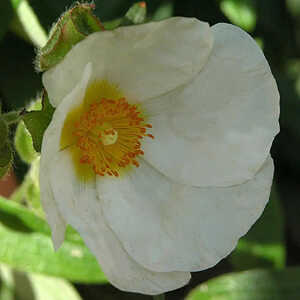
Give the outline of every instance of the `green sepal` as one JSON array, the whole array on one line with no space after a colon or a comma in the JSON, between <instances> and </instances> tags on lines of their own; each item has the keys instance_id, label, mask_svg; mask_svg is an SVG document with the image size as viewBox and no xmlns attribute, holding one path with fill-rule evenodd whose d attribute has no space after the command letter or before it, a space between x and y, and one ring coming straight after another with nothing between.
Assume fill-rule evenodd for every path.
<instances>
[{"instance_id":1,"label":"green sepal","mask_svg":"<svg viewBox=\"0 0 300 300\"><path fill-rule=\"evenodd\" d=\"M48 69L60 62L73 46L85 38L90 34L104 29L99 20L91 11L96 7L92 4L86 3L78 3L73 7L65 12L51 30L49 39L45 46L39 49L36 61L36 66L39 71L43 71Z\"/></svg>"},{"instance_id":2,"label":"green sepal","mask_svg":"<svg viewBox=\"0 0 300 300\"><path fill-rule=\"evenodd\" d=\"M38 111L32 111L23 113L22 118L26 126L26 127L30 133L33 141L33 146L36 152L41 152L41 149L42 141L44 133L52 119L52 116L54 112L54 107L50 104L48 96L46 92L47 91L44 91L42 97L42 109Z\"/></svg>"},{"instance_id":3,"label":"green sepal","mask_svg":"<svg viewBox=\"0 0 300 300\"><path fill-rule=\"evenodd\" d=\"M146 3L142 1L143 2L139 2L132 5L127 12L124 17L120 18L110 21L106 22L103 24L105 29L108 30L112 30L120 26L125 26L142 24L146 21L147 11Z\"/></svg>"},{"instance_id":4,"label":"green sepal","mask_svg":"<svg viewBox=\"0 0 300 300\"><path fill-rule=\"evenodd\" d=\"M12 161L13 155L12 156L12 151L10 145L6 142L3 147L0 148L0 167L3 168L4 168L9 165Z\"/></svg>"}]
</instances>

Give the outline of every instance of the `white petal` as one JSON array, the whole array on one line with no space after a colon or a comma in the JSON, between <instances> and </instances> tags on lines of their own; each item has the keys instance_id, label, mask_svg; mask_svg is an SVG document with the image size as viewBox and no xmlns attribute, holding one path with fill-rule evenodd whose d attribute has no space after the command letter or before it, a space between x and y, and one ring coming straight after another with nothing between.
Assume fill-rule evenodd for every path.
<instances>
[{"instance_id":1,"label":"white petal","mask_svg":"<svg viewBox=\"0 0 300 300\"><path fill-rule=\"evenodd\" d=\"M214 38L214 44L212 52L207 63L191 84L163 97L142 103L150 116L149 122L153 125L154 141L146 139L142 146L145 153L145 159L158 170L177 182L201 187L216 186L227 186L241 183L252 178L260 168L268 155L274 137L279 131L278 119L279 115L279 95L276 84L264 55L255 42L249 35L237 27L226 24L219 24L212 27Z\"/></svg>"},{"instance_id":2,"label":"white petal","mask_svg":"<svg viewBox=\"0 0 300 300\"><path fill-rule=\"evenodd\" d=\"M115 235L107 225L102 214L101 204L96 194L95 181L87 183L77 180L75 175L70 157L66 151L62 151L58 155L57 159L54 161L50 170L50 178L55 197L61 211L68 223L78 230L87 245L95 255L99 262L103 271L113 285L122 290L150 294L157 294L178 288L186 284L190 278L190 273L178 272L159 273L148 270L137 263L128 255Z\"/></svg>"},{"instance_id":3,"label":"white petal","mask_svg":"<svg viewBox=\"0 0 300 300\"><path fill-rule=\"evenodd\" d=\"M43 208L46 213L46 218L51 228L53 244L56 251L60 247L64 240L66 225L67 225L64 219L60 213L54 198L52 190L50 184L48 174L48 168L45 164L45 159L41 165L40 172L40 187L41 199Z\"/></svg>"},{"instance_id":4,"label":"white petal","mask_svg":"<svg viewBox=\"0 0 300 300\"><path fill-rule=\"evenodd\" d=\"M177 271L196 271L205 269L213 266L233 250L239 238L246 233L262 212L268 200L273 176L273 164L272 159L268 158L262 169L252 180L240 185L223 188L201 188L182 185L173 182L150 166L144 161L140 161L140 167L119 179L112 180L98 177L97 184L98 195L102 204L103 212L108 224L116 234L128 253L139 263L149 269L162 272Z\"/></svg>"},{"instance_id":5,"label":"white petal","mask_svg":"<svg viewBox=\"0 0 300 300\"><path fill-rule=\"evenodd\" d=\"M59 105L54 113L52 120L44 135L42 145L40 165L40 181L41 201L43 208L45 211L47 220L51 227L52 231L52 237L55 249L59 248L64 239L64 235L66 227L65 221L58 209L49 181L49 169L60 148L60 135L67 112L74 107L78 105L83 98L91 73L91 65L90 63L85 66L81 80L70 94L65 97L64 101Z\"/></svg>"},{"instance_id":6,"label":"white petal","mask_svg":"<svg viewBox=\"0 0 300 300\"><path fill-rule=\"evenodd\" d=\"M142 101L169 91L180 85L184 84L195 76L206 62L212 47L212 36L209 24L190 18L175 17L164 21L126 27L121 27L113 31L105 31L92 34L72 48L61 63L44 73L43 82L49 94L51 102L55 107L75 85L81 76L82 70L88 61L93 62L93 79L106 79L115 84L119 85L129 100Z\"/></svg>"}]
</instances>

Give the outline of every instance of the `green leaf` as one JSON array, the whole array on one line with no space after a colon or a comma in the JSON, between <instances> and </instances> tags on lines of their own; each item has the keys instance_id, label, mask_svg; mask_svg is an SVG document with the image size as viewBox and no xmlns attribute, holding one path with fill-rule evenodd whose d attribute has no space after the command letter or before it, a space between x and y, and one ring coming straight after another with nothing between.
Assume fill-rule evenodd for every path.
<instances>
[{"instance_id":1,"label":"green leaf","mask_svg":"<svg viewBox=\"0 0 300 300\"><path fill-rule=\"evenodd\" d=\"M103 25L106 31L107 30L111 30L115 29L120 26L121 22L122 22L122 18L117 18L119 19L115 19L111 21L104 22Z\"/></svg>"},{"instance_id":2,"label":"green leaf","mask_svg":"<svg viewBox=\"0 0 300 300\"><path fill-rule=\"evenodd\" d=\"M8 125L2 117L0 117L0 148L4 146L7 141L9 132Z\"/></svg>"},{"instance_id":3,"label":"green leaf","mask_svg":"<svg viewBox=\"0 0 300 300\"><path fill-rule=\"evenodd\" d=\"M23 121L22 121L18 124L14 139L15 147L21 159L25 162L29 164L36 159L38 155L33 146L33 141L31 135L27 129Z\"/></svg>"},{"instance_id":4,"label":"green leaf","mask_svg":"<svg viewBox=\"0 0 300 300\"><path fill-rule=\"evenodd\" d=\"M239 26L245 30L250 32L253 31L256 25L256 14L255 10L253 6L253 1L249 0L222 0L220 4L220 7L224 14L228 17L230 21Z\"/></svg>"},{"instance_id":5,"label":"green leaf","mask_svg":"<svg viewBox=\"0 0 300 300\"><path fill-rule=\"evenodd\" d=\"M195 289L187 296L186 300L280 300L284 299L293 300L300 300L300 268L288 268L281 271L256 270L230 274L219 277L202 284Z\"/></svg>"},{"instance_id":6,"label":"green leaf","mask_svg":"<svg viewBox=\"0 0 300 300\"><path fill-rule=\"evenodd\" d=\"M10 0L1 0L0 3L0 41L8 29L13 16L13 9Z\"/></svg>"},{"instance_id":7,"label":"green leaf","mask_svg":"<svg viewBox=\"0 0 300 300\"><path fill-rule=\"evenodd\" d=\"M285 249L284 226L283 214L280 205L277 193L274 188L273 188L269 202L264 210L263 214L246 235L242 238L240 240L237 247L231 255L230 260L236 270L243 270L260 267L270 267L281 268L285 266Z\"/></svg>"},{"instance_id":8,"label":"green leaf","mask_svg":"<svg viewBox=\"0 0 300 300\"><path fill-rule=\"evenodd\" d=\"M19 111L11 111L6 113L5 113L1 116L4 122L6 122L7 125L15 124L19 122L21 119L21 112Z\"/></svg>"},{"instance_id":9,"label":"green leaf","mask_svg":"<svg viewBox=\"0 0 300 300\"><path fill-rule=\"evenodd\" d=\"M32 137L33 143L33 144L35 151L40 152L41 150L42 141L44 133L52 119L52 116L55 110L50 103L49 100L48 96L46 92L44 92L42 99L42 110L38 111L34 111L28 112L25 113L22 118L26 126Z\"/></svg>"},{"instance_id":10,"label":"green leaf","mask_svg":"<svg viewBox=\"0 0 300 300\"><path fill-rule=\"evenodd\" d=\"M14 9L17 9L20 4L23 0L10 0L11 3Z\"/></svg>"},{"instance_id":11,"label":"green leaf","mask_svg":"<svg viewBox=\"0 0 300 300\"><path fill-rule=\"evenodd\" d=\"M84 244L82 240L75 230L69 227L66 234L66 239L61 248L56 253L53 249L49 227L45 221L15 202L0 198L0 262L7 264L21 271L35 272L53 276L60 277L76 282L95 283L101 283L106 282L105 276L101 271L99 266L95 258Z\"/></svg>"},{"instance_id":12,"label":"green leaf","mask_svg":"<svg viewBox=\"0 0 300 300\"><path fill-rule=\"evenodd\" d=\"M0 148L0 166L1 168L5 167L11 163L12 161L12 153L10 145L7 143L6 142L4 146Z\"/></svg>"},{"instance_id":13,"label":"green leaf","mask_svg":"<svg viewBox=\"0 0 300 300\"><path fill-rule=\"evenodd\" d=\"M0 280L1 284L0 295L0 300L67 300L79 300L81 299L77 292L71 284L66 281L62 279L57 278L53 278L41 275L21 272L14 270L5 265L0 265Z\"/></svg>"}]
</instances>

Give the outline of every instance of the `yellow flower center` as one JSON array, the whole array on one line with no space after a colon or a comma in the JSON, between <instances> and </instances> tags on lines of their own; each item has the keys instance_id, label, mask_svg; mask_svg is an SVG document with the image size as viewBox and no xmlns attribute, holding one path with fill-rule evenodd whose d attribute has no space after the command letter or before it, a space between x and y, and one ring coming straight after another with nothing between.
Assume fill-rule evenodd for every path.
<instances>
[{"instance_id":1,"label":"yellow flower center","mask_svg":"<svg viewBox=\"0 0 300 300\"><path fill-rule=\"evenodd\" d=\"M122 171L134 166L138 167L139 164L136 158L144 153L141 149L141 140L146 136L154 138L151 134L146 133L147 129L153 127L145 122L145 115L142 111L140 105L129 103L117 87L105 81L94 82L87 90L83 103L68 114L65 120L61 137L61 149L65 149L71 152L76 171L80 178L87 179L91 178L93 173L101 176L108 175L118 177Z\"/></svg>"}]
</instances>

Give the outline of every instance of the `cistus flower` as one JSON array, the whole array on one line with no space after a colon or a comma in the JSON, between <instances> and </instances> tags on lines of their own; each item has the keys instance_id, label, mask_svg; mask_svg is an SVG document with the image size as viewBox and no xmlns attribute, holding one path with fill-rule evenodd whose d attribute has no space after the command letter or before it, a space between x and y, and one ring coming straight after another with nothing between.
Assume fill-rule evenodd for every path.
<instances>
[{"instance_id":1,"label":"cistus flower","mask_svg":"<svg viewBox=\"0 0 300 300\"><path fill-rule=\"evenodd\" d=\"M273 176L273 163L269 153L274 136L278 133L279 94L268 64L261 50L247 33L232 25L218 24L212 27L195 19L177 17L163 21L93 33L73 47L63 61L43 74L43 83L56 110L43 138L40 175L42 202L52 229L53 241L57 249L63 241L66 224L71 224L81 235L98 260L104 273L112 284L123 290L148 294L159 294L185 285L190 280L190 272L199 271L213 266L233 250L239 238L245 234L261 214L268 200Z\"/></svg>"}]
</instances>

